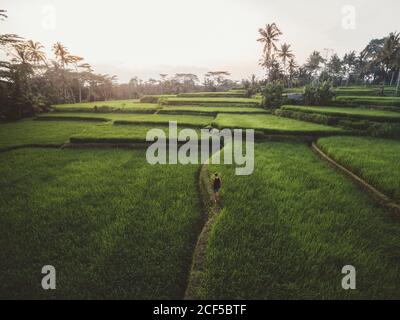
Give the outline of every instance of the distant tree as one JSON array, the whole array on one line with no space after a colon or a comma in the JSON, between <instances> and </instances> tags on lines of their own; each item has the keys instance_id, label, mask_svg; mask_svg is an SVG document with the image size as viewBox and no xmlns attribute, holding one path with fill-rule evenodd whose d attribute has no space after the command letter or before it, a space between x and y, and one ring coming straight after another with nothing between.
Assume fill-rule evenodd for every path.
<instances>
[{"instance_id":1,"label":"distant tree","mask_svg":"<svg viewBox=\"0 0 400 320\"><path fill-rule=\"evenodd\" d=\"M327 70L329 75L335 84L340 85L342 80L343 74L343 63L339 56L335 53L331 57L328 63L327 64Z\"/></svg>"},{"instance_id":2,"label":"distant tree","mask_svg":"<svg viewBox=\"0 0 400 320\"><path fill-rule=\"evenodd\" d=\"M281 60L283 64L283 71L284 75L286 75L287 67L287 61L294 58L295 57L290 48L292 46L284 42L284 44L282 44L280 50L278 50L277 54L278 56Z\"/></svg>"},{"instance_id":3,"label":"distant tree","mask_svg":"<svg viewBox=\"0 0 400 320\"><path fill-rule=\"evenodd\" d=\"M395 64L396 59L396 55L400 47L400 34L398 33L390 33L388 37L386 38L383 46L380 51L379 51L375 61L379 63L382 63L384 70L383 70L386 76L387 74L388 76L390 68ZM393 79L393 75L390 82L390 85L392 85ZM383 81L383 87L385 84L385 78Z\"/></svg>"},{"instance_id":4,"label":"distant tree","mask_svg":"<svg viewBox=\"0 0 400 320\"><path fill-rule=\"evenodd\" d=\"M227 71L209 71L205 76L204 84L210 91L214 91L221 90L227 85L228 81L227 77L231 74Z\"/></svg>"},{"instance_id":5,"label":"distant tree","mask_svg":"<svg viewBox=\"0 0 400 320\"><path fill-rule=\"evenodd\" d=\"M343 60L343 64L347 79L346 82L346 86L348 86L350 82L351 76L355 69L357 64L357 55L355 51L351 51L351 52L345 54Z\"/></svg>"},{"instance_id":6,"label":"distant tree","mask_svg":"<svg viewBox=\"0 0 400 320\"><path fill-rule=\"evenodd\" d=\"M265 28L265 29L260 28L259 31L260 36L262 36L256 41L263 43L264 45L263 52L269 56L275 51L277 51L277 47L276 42L280 41L279 40L279 36L283 34L282 33L275 23L271 23L273 24L267 24Z\"/></svg>"},{"instance_id":7,"label":"distant tree","mask_svg":"<svg viewBox=\"0 0 400 320\"><path fill-rule=\"evenodd\" d=\"M317 75L321 68L321 64L325 63L325 59L324 59L319 51L314 51L309 57L306 62L305 67L310 73L313 77L317 77Z\"/></svg>"},{"instance_id":8,"label":"distant tree","mask_svg":"<svg viewBox=\"0 0 400 320\"><path fill-rule=\"evenodd\" d=\"M294 58L291 58L289 61L287 71L288 69L289 81L289 87L292 87L293 85L293 79L298 70L299 66L296 62Z\"/></svg>"},{"instance_id":9,"label":"distant tree","mask_svg":"<svg viewBox=\"0 0 400 320\"><path fill-rule=\"evenodd\" d=\"M27 43L27 50L31 61L36 65L40 64L41 62L45 62L46 60L46 55L43 50L44 48L42 44L38 42L34 42L33 40L29 40Z\"/></svg>"},{"instance_id":10,"label":"distant tree","mask_svg":"<svg viewBox=\"0 0 400 320\"><path fill-rule=\"evenodd\" d=\"M275 54L278 50L277 43L282 33L275 23L265 25L265 29L261 28L259 30L260 38L256 40L264 44L263 51L263 55L261 59L259 64L266 69L268 76L268 80L270 77L271 67L275 64Z\"/></svg>"}]
</instances>

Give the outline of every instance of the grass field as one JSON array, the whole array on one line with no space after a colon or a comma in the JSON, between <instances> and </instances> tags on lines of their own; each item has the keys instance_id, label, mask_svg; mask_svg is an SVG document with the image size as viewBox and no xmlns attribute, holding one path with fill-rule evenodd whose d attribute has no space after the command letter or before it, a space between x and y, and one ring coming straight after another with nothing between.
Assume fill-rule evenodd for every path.
<instances>
[{"instance_id":1,"label":"grass field","mask_svg":"<svg viewBox=\"0 0 400 320\"><path fill-rule=\"evenodd\" d=\"M244 177L235 176L233 166L211 166L210 172L220 172L223 181L222 196L223 208L212 231L206 257L205 275L201 291L202 298L213 299L367 299L377 298L400 299L400 246L400 225L389 219L387 213L373 205L372 201L348 180L333 170L314 155L306 145L285 143L265 143L256 146L255 172L252 176ZM351 264L357 268L357 290L344 291L341 286L343 266Z\"/></svg>"},{"instance_id":2,"label":"grass field","mask_svg":"<svg viewBox=\"0 0 400 320\"><path fill-rule=\"evenodd\" d=\"M139 100L116 100L112 101L104 101L85 103L68 104L54 105L53 109L57 111L68 112L82 112L95 111L96 107L98 111L103 112L110 111L114 112L118 111L119 112L146 112L155 111L160 108L158 104L148 103L140 103Z\"/></svg>"},{"instance_id":3,"label":"grass field","mask_svg":"<svg viewBox=\"0 0 400 320\"><path fill-rule=\"evenodd\" d=\"M144 151L93 151L25 149L1 154L0 181L1 188L0 205L0 298L82 298L177 299L182 298L197 234L200 216L199 200L197 192L197 166L151 166L147 164ZM41 289L40 284L42 265L53 264L57 270L57 290L48 292Z\"/></svg>"},{"instance_id":4,"label":"grass field","mask_svg":"<svg viewBox=\"0 0 400 320\"><path fill-rule=\"evenodd\" d=\"M84 122L70 122L66 121L58 122L46 122L46 123L30 119L10 123L0 124L0 149L2 148L27 145L32 144L62 144L68 141L69 137L72 135L84 132L94 127L96 124Z\"/></svg>"},{"instance_id":5,"label":"grass field","mask_svg":"<svg viewBox=\"0 0 400 320\"><path fill-rule=\"evenodd\" d=\"M328 126L279 117L271 115L245 115L223 114L219 114L212 124L218 128L248 128L262 131L266 133L277 134L313 135L334 134L345 133L343 129Z\"/></svg>"},{"instance_id":6,"label":"grass field","mask_svg":"<svg viewBox=\"0 0 400 320\"><path fill-rule=\"evenodd\" d=\"M380 139L364 137L330 137L328 138L323 138L318 141L318 146L322 148L327 154L346 167L363 178L368 182L389 196L400 201L400 163L399 159L400 151L400 141Z\"/></svg>"},{"instance_id":7,"label":"grass field","mask_svg":"<svg viewBox=\"0 0 400 320\"><path fill-rule=\"evenodd\" d=\"M72 120L81 121L98 119L98 121L113 121L117 124L162 124L168 124L169 121L177 121L178 125L194 126L203 127L209 125L215 117L206 116L178 115L145 114L128 114L106 113L95 113L97 114L89 113L50 113L38 117L37 120Z\"/></svg>"},{"instance_id":8,"label":"grass field","mask_svg":"<svg viewBox=\"0 0 400 320\"><path fill-rule=\"evenodd\" d=\"M393 112L381 110L364 108L357 108L335 107L323 106L319 107L307 106L283 106L282 109L287 110L298 111L302 112L324 114L332 116L345 117L353 118L358 119L363 119L376 121L389 122L400 122L400 112Z\"/></svg>"},{"instance_id":9,"label":"grass field","mask_svg":"<svg viewBox=\"0 0 400 320\"><path fill-rule=\"evenodd\" d=\"M384 106L391 106L400 107L400 97L383 97L363 96L340 96L336 97L335 101L351 105L351 104L360 105Z\"/></svg>"}]
</instances>

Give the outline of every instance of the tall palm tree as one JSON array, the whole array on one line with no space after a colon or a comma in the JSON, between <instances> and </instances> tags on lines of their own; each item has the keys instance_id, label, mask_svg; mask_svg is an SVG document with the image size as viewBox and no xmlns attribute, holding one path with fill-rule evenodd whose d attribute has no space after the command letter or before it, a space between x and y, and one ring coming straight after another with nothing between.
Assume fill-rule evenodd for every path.
<instances>
[{"instance_id":1,"label":"tall palm tree","mask_svg":"<svg viewBox=\"0 0 400 320\"><path fill-rule=\"evenodd\" d=\"M35 42L31 40L30 39L27 43L27 48L29 56L32 62L37 66L41 63L39 62L46 62L46 56L43 50L44 48L42 44L38 42Z\"/></svg>"},{"instance_id":2,"label":"tall palm tree","mask_svg":"<svg viewBox=\"0 0 400 320\"><path fill-rule=\"evenodd\" d=\"M256 41L263 43L264 43L264 45L263 52L269 56L270 56L273 51L277 51L277 47L276 42L280 41L279 40L279 36L283 34L282 33L275 23L271 23L273 24L267 24L265 28L265 29L260 28L258 33L262 36Z\"/></svg>"},{"instance_id":3,"label":"tall palm tree","mask_svg":"<svg viewBox=\"0 0 400 320\"><path fill-rule=\"evenodd\" d=\"M400 85L400 47L399 47L396 52L393 65L397 68L398 72L397 82L396 91L396 95L400 94L399 93Z\"/></svg>"},{"instance_id":4,"label":"tall palm tree","mask_svg":"<svg viewBox=\"0 0 400 320\"><path fill-rule=\"evenodd\" d=\"M307 60L305 67L313 76L316 76L321 67L320 66L321 63L325 63L325 59L322 56L320 52L316 51L314 51L309 57Z\"/></svg>"},{"instance_id":5,"label":"tall palm tree","mask_svg":"<svg viewBox=\"0 0 400 320\"><path fill-rule=\"evenodd\" d=\"M291 49L289 48L292 46L286 43L285 43L283 44L282 44L280 49L278 52L278 57L280 57L283 63L286 68L286 64L287 60L295 58L294 57L294 54L293 54Z\"/></svg>"},{"instance_id":6,"label":"tall palm tree","mask_svg":"<svg viewBox=\"0 0 400 320\"><path fill-rule=\"evenodd\" d=\"M289 79L289 84L291 88L292 86L293 75L295 74L295 73L299 66L294 59L294 57L292 57L289 61L288 65Z\"/></svg>"},{"instance_id":7,"label":"tall palm tree","mask_svg":"<svg viewBox=\"0 0 400 320\"><path fill-rule=\"evenodd\" d=\"M286 75L286 66L287 60L295 58L294 57L294 53L293 55L291 48L290 50L291 45L284 43L283 45L282 43L280 50L278 50L278 57L282 59L284 70L284 75Z\"/></svg>"},{"instance_id":8,"label":"tall palm tree","mask_svg":"<svg viewBox=\"0 0 400 320\"><path fill-rule=\"evenodd\" d=\"M64 99L67 99L66 71L65 68L70 62L70 54L67 48L59 42L57 42L57 43L53 45L53 51L56 57L59 61L61 65L62 83L63 83L62 87Z\"/></svg>"},{"instance_id":9,"label":"tall palm tree","mask_svg":"<svg viewBox=\"0 0 400 320\"><path fill-rule=\"evenodd\" d=\"M68 50L65 46L58 42L57 43L53 45L53 51L56 57L60 62L63 69L65 69L65 66L69 64L70 63L69 56L70 58L70 54Z\"/></svg>"},{"instance_id":10,"label":"tall palm tree","mask_svg":"<svg viewBox=\"0 0 400 320\"><path fill-rule=\"evenodd\" d=\"M17 43L12 46L13 50L14 49L12 53L11 53L13 57L13 60L18 62L22 64L29 64L31 60L27 44L24 42L20 42L22 43Z\"/></svg>"},{"instance_id":11,"label":"tall palm tree","mask_svg":"<svg viewBox=\"0 0 400 320\"><path fill-rule=\"evenodd\" d=\"M345 68L347 74L347 78L346 85L347 87L349 85L350 79L351 76L353 71L357 64L357 56L355 51L351 51L351 52L345 54L343 60L343 64Z\"/></svg>"},{"instance_id":12,"label":"tall palm tree","mask_svg":"<svg viewBox=\"0 0 400 320\"><path fill-rule=\"evenodd\" d=\"M74 65L76 74L76 80L78 81L79 95L79 101L81 104L82 100L82 79L83 81L82 75L79 71L79 67L78 63L82 61L83 61L83 59L82 57L69 55L67 58L67 63L71 63Z\"/></svg>"},{"instance_id":13,"label":"tall palm tree","mask_svg":"<svg viewBox=\"0 0 400 320\"><path fill-rule=\"evenodd\" d=\"M391 66L395 60L397 51L400 47L400 33L390 33L390 34L385 40L383 47L382 47L373 63L380 63L382 64L384 73L387 74ZM383 85L384 86L385 84L385 78L384 76Z\"/></svg>"},{"instance_id":14,"label":"tall palm tree","mask_svg":"<svg viewBox=\"0 0 400 320\"><path fill-rule=\"evenodd\" d=\"M6 46L11 45L22 42L22 38L15 34L0 34L0 46ZM7 17L6 10L1 10L0 8L0 21L2 21L6 19ZM3 50L6 48L2 48Z\"/></svg>"}]
</instances>

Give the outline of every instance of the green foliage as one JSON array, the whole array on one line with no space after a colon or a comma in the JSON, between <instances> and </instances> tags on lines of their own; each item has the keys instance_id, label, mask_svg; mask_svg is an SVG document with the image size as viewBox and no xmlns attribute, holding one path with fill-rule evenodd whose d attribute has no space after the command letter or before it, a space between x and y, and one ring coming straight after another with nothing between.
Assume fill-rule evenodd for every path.
<instances>
[{"instance_id":1,"label":"green foliage","mask_svg":"<svg viewBox=\"0 0 400 320\"><path fill-rule=\"evenodd\" d=\"M274 81L269 83L264 87L263 87L261 92L262 96L262 106L265 108L277 108L281 106L283 102L283 96L282 98L283 90L283 86L281 82L277 81Z\"/></svg>"},{"instance_id":2,"label":"green foliage","mask_svg":"<svg viewBox=\"0 0 400 320\"><path fill-rule=\"evenodd\" d=\"M312 105L325 105L330 103L334 97L335 95L331 83L327 81L323 81L325 82L314 84L310 84L305 87L304 92L304 98L305 104Z\"/></svg>"}]
</instances>

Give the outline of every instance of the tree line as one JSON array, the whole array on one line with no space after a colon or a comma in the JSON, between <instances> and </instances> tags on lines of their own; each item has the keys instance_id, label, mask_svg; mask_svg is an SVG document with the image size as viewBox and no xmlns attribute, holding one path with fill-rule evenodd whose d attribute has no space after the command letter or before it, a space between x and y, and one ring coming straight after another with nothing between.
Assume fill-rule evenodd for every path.
<instances>
[{"instance_id":1,"label":"tree line","mask_svg":"<svg viewBox=\"0 0 400 320\"><path fill-rule=\"evenodd\" d=\"M362 51L358 52L353 50L340 57L330 49L325 49L325 54L315 50L311 54L303 65L298 65L290 44L284 43L279 45L280 38L283 34L275 22L259 29L260 38L257 40L263 44L263 53L259 63L266 71L266 82L281 81L285 87L300 87L308 84L314 81L331 81L334 86L365 85L396 85L398 95L400 83L400 33L394 32L383 38L371 40Z\"/></svg>"}]
</instances>

